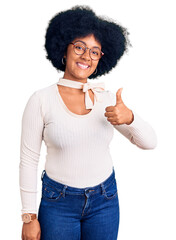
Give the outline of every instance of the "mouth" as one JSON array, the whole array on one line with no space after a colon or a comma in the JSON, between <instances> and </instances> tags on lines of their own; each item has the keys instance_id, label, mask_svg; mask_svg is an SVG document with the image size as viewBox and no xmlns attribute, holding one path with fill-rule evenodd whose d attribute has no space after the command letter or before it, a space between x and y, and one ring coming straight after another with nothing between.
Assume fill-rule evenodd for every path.
<instances>
[{"instance_id":1,"label":"mouth","mask_svg":"<svg viewBox=\"0 0 176 240\"><path fill-rule=\"evenodd\" d=\"M76 62L78 63L76 63L79 68L85 70L85 69L89 69L90 67L90 65L82 63Z\"/></svg>"}]
</instances>

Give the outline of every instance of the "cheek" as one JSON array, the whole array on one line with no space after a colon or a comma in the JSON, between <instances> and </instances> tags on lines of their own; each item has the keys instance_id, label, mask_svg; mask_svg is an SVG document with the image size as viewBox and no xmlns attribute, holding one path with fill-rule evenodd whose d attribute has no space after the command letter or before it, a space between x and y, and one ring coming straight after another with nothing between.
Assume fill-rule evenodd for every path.
<instances>
[{"instance_id":1,"label":"cheek","mask_svg":"<svg viewBox=\"0 0 176 240\"><path fill-rule=\"evenodd\" d=\"M67 57L66 63L66 67L69 68L69 69L74 67L76 59L75 61L75 58L73 56L69 55L69 57Z\"/></svg>"},{"instance_id":2,"label":"cheek","mask_svg":"<svg viewBox=\"0 0 176 240\"><path fill-rule=\"evenodd\" d=\"M94 61L92 64L92 66L95 70L97 68L99 61L98 62Z\"/></svg>"}]
</instances>

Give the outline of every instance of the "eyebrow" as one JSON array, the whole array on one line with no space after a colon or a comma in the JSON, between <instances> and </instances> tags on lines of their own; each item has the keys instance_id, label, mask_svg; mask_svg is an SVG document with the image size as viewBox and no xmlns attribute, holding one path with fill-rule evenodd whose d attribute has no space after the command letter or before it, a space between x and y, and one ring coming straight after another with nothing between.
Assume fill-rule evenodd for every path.
<instances>
[{"instance_id":1,"label":"eyebrow","mask_svg":"<svg viewBox=\"0 0 176 240\"><path fill-rule=\"evenodd\" d=\"M84 41L80 40L76 40L75 42L81 42L87 46L87 45ZM97 46L93 46L93 48L99 48L99 49L101 48Z\"/></svg>"}]
</instances>

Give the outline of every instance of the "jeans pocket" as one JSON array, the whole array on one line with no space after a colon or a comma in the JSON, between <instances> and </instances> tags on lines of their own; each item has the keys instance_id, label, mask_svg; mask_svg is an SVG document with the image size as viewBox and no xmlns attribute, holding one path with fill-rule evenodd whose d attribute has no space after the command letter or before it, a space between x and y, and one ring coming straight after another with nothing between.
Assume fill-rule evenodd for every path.
<instances>
[{"instance_id":1,"label":"jeans pocket","mask_svg":"<svg viewBox=\"0 0 176 240\"><path fill-rule=\"evenodd\" d=\"M117 195L117 187L116 180L114 180L105 190L103 194L105 199L110 200L116 197Z\"/></svg>"},{"instance_id":2,"label":"jeans pocket","mask_svg":"<svg viewBox=\"0 0 176 240\"><path fill-rule=\"evenodd\" d=\"M52 186L47 184L48 183L43 183L42 186L42 198L46 199L48 201L57 201L61 198L63 193L62 194L62 189L57 189Z\"/></svg>"}]
</instances>

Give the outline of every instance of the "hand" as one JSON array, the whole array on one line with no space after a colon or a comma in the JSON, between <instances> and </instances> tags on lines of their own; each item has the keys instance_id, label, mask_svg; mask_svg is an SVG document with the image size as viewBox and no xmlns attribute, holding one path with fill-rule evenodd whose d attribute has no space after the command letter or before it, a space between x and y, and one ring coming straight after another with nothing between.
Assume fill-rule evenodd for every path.
<instances>
[{"instance_id":1,"label":"hand","mask_svg":"<svg viewBox=\"0 0 176 240\"><path fill-rule=\"evenodd\" d=\"M40 240L41 234L40 224L39 223L37 219L35 219L29 223L23 223L22 233L21 238L22 236L22 240Z\"/></svg>"},{"instance_id":2,"label":"hand","mask_svg":"<svg viewBox=\"0 0 176 240\"><path fill-rule=\"evenodd\" d=\"M126 124L128 125L132 123L134 119L134 116L132 110L131 110L124 104L121 96L122 90L124 88L120 88L116 93L116 105L114 106L109 106L105 108L105 112L106 111L104 115L106 116L108 121L113 125L117 125Z\"/></svg>"}]
</instances>

